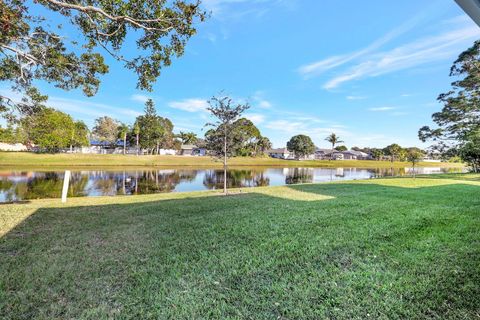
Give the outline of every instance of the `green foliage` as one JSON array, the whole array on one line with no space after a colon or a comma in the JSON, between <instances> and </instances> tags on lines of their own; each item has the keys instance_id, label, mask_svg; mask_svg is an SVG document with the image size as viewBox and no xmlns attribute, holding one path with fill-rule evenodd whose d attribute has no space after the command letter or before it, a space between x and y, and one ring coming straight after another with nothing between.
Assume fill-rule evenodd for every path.
<instances>
[{"instance_id":1,"label":"green foliage","mask_svg":"<svg viewBox=\"0 0 480 320\"><path fill-rule=\"evenodd\" d=\"M72 146L77 147L88 146L90 142L89 141L89 130L86 124L82 121L76 121L73 126L71 144Z\"/></svg>"},{"instance_id":2,"label":"green foliage","mask_svg":"<svg viewBox=\"0 0 480 320\"><path fill-rule=\"evenodd\" d=\"M425 155L423 151L417 148L411 148L407 151L407 155L406 157L408 162L412 163L412 165L415 169L416 164L422 160Z\"/></svg>"},{"instance_id":3,"label":"green foliage","mask_svg":"<svg viewBox=\"0 0 480 320\"><path fill-rule=\"evenodd\" d=\"M120 123L116 120L112 118L107 116L96 118L94 127L92 131L94 138L102 142L106 142L111 145L115 145L119 134L119 129Z\"/></svg>"},{"instance_id":4,"label":"green foliage","mask_svg":"<svg viewBox=\"0 0 480 320\"><path fill-rule=\"evenodd\" d=\"M183 145L184 144L194 144L196 143L198 139L196 134L193 132L184 132L180 131L179 135L178 133L178 138L180 138Z\"/></svg>"},{"instance_id":5,"label":"green foliage","mask_svg":"<svg viewBox=\"0 0 480 320\"><path fill-rule=\"evenodd\" d=\"M44 108L33 116L22 119L22 125L27 133L29 141L36 145L41 150L49 152L55 152L61 149L69 147L72 141L72 133L75 129L75 124L73 120L69 115L51 108Z\"/></svg>"},{"instance_id":6,"label":"green foliage","mask_svg":"<svg viewBox=\"0 0 480 320\"><path fill-rule=\"evenodd\" d=\"M448 92L439 95L438 100L444 104L442 110L433 114L432 119L437 124L437 128L431 128L427 126L422 127L419 131L419 137L421 141L433 140L438 142L436 149L443 153L447 153L449 157L452 156L451 150L470 141L470 137L480 131L480 88L478 84L480 83L480 40L475 42L472 47L461 53L451 68L450 75L458 79L452 83L452 89Z\"/></svg>"},{"instance_id":7,"label":"green foliage","mask_svg":"<svg viewBox=\"0 0 480 320\"><path fill-rule=\"evenodd\" d=\"M141 148L147 150L147 152L152 154L156 151L158 153L160 148L172 148L174 144L173 124L168 118L164 118L157 115L153 100L149 99L145 105L145 110L143 115L137 117L134 126L134 130L139 136L139 144Z\"/></svg>"},{"instance_id":8,"label":"green foliage","mask_svg":"<svg viewBox=\"0 0 480 320\"><path fill-rule=\"evenodd\" d=\"M314 153L315 151L315 146L313 142L309 136L303 135L296 135L291 138L287 143L287 148L290 152L294 152L297 159L299 159L303 157Z\"/></svg>"},{"instance_id":9,"label":"green foliage","mask_svg":"<svg viewBox=\"0 0 480 320\"><path fill-rule=\"evenodd\" d=\"M459 154L463 161L467 162L470 166L473 172L480 172L480 133L472 136L468 139L466 143L459 148Z\"/></svg>"},{"instance_id":10,"label":"green foliage","mask_svg":"<svg viewBox=\"0 0 480 320\"><path fill-rule=\"evenodd\" d=\"M384 148L383 151L384 154L390 157L391 162L392 162L399 159L403 154L404 156L403 148L399 145L394 143Z\"/></svg>"},{"instance_id":11,"label":"green foliage","mask_svg":"<svg viewBox=\"0 0 480 320\"><path fill-rule=\"evenodd\" d=\"M342 146L338 146L334 148L335 150L340 151L346 151L349 149L344 145L340 145Z\"/></svg>"},{"instance_id":12,"label":"green foliage","mask_svg":"<svg viewBox=\"0 0 480 320\"><path fill-rule=\"evenodd\" d=\"M384 151L382 149L374 148L370 150L370 153L375 160L381 160L384 154Z\"/></svg>"},{"instance_id":13,"label":"green foliage","mask_svg":"<svg viewBox=\"0 0 480 320\"><path fill-rule=\"evenodd\" d=\"M332 149L334 149L336 144L345 142L341 140L340 139L335 133L333 133L329 135L325 140L331 143L332 145Z\"/></svg>"},{"instance_id":14,"label":"green foliage","mask_svg":"<svg viewBox=\"0 0 480 320\"><path fill-rule=\"evenodd\" d=\"M66 1L62 0L39 0L34 2L17 0L2 0L0 4L1 29L0 38L0 50L3 54L0 60L0 81L9 81L14 90L26 92L32 88L34 80L43 80L65 90L80 88L88 96L95 95L100 85L100 76L107 73L109 69L105 62L104 53L123 63L125 67L134 71L138 77L137 88L151 90L152 84L160 74L163 67L171 64L172 58L182 56L187 41L197 32L194 25L206 18L206 14L200 7L199 2L192 2L187 0L163 1L130 0L126 1L110 0L93 1L89 0ZM10 97L2 96L0 100L0 112L17 107ZM55 21L51 21L48 17L62 15L69 27L64 29ZM130 46L135 43L134 55L125 55L124 47ZM65 30L73 30L69 41L65 34ZM79 43L80 38L85 41Z\"/></svg>"},{"instance_id":15,"label":"green foliage","mask_svg":"<svg viewBox=\"0 0 480 320\"><path fill-rule=\"evenodd\" d=\"M242 147L243 141L242 137L237 136L243 131L238 129L243 122L238 121L244 111L248 109L250 105L235 103L230 97L224 96L222 97L212 97L209 102L210 107L207 109L216 120L214 123L207 123L206 126L212 127L205 134L205 139L207 148L214 156L226 159L229 157L237 155L238 150Z\"/></svg>"},{"instance_id":16,"label":"green foliage","mask_svg":"<svg viewBox=\"0 0 480 320\"><path fill-rule=\"evenodd\" d=\"M22 127L18 125L17 126L13 126L13 125L9 123L6 128L2 128L0 125L0 142L8 143L12 144L19 143L25 143L26 141L26 135Z\"/></svg>"}]
</instances>

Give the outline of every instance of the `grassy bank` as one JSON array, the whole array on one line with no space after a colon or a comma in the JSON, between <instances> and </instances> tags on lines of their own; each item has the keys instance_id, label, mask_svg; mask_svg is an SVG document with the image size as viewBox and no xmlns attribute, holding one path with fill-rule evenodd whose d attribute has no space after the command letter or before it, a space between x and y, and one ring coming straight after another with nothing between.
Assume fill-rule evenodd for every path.
<instances>
[{"instance_id":1,"label":"grassy bank","mask_svg":"<svg viewBox=\"0 0 480 320\"><path fill-rule=\"evenodd\" d=\"M0 314L7 319L102 319L106 318L169 319L288 319L443 318L470 319L478 317L480 310L480 175L447 175L413 179L390 179L249 189L247 193L223 197L214 192L183 193L126 197L76 198L61 206L58 200L41 200L20 204L9 204L0 206Z\"/></svg>"},{"instance_id":2,"label":"grassy bank","mask_svg":"<svg viewBox=\"0 0 480 320\"><path fill-rule=\"evenodd\" d=\"M167 156L102 155L92 154L40 154L21 152L16 153L12 152L0 152L0 167L34 167L38 168L45 167L84 167L93 166L97 167L130 166L140 167L145 166L161 166L165 167L184 166L209 167L221 167L222 163L209 157ZM229 159L230 166L244 166L295 167L303 166L314 167L343 167L382 168L400 168L412 166L409 162L366 161L349 160L341 161L297 161L276 159L267 157L255 158L243 157ZM460 164L422 162L417 166L430 167L460 167Z\"/></svg>"}]
</instances>

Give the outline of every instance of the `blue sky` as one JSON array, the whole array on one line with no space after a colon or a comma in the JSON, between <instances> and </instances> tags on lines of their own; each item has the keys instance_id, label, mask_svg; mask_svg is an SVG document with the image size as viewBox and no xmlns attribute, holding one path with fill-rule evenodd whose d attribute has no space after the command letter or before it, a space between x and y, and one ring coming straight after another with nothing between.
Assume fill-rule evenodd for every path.
<instances>
[{"instance_id":1,"label":"blue sky","mask_svg":"<svg viewBox=\"0 0 480 320\"><path fill-rule=\"evenodd\" d=\"M91 125L97 116L108 115L130 124L142 112L145 99L149 96L155 100L158 113L171 119L175 125L175 131L194 131L203 137L203 125L208 119L206 99L223 90L237 99L247 99L252 107L246 114L277 147L284 146L290 137L297 134L308 134L319 147L327 147L326 136L332 132L337 133L348 147L357 146L380 147L395 142L405 146L427 146L418 141L417 132L420 127L431 123L431 114L442 107L435 101L438 94L449 89L453 80L448 75L451 64L460 53L480 37L480 30L452 0L407 1L269 0L204 0L204 6L213 13L207 22L198 26L198 34L188 43L184 57L174 60L171 67L164 69L152 92L142 92L135 89L136 76L109 58L111 72L102 78L102 87L95 97L87 98L78 91L65 92L44 83L38 84L50 97L50 105L67 112Z\"/></svg>"}]
</instances>

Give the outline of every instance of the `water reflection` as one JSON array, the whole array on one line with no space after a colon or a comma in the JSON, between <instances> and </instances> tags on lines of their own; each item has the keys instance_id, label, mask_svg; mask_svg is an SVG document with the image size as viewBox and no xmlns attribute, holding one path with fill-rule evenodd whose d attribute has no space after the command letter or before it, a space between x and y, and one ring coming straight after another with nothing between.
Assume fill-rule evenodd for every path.
<instances>
[{"instance_id":1,"label":"water reflection","mask_svg":"<svg viewBox=\"0 0 480 320\"><path fill-rule=\"evenodd\" d=\"M69 197L93 196L107 195L105 196L160 193L178 191L190 191L210 189L219 189L223 187L223 170L209 169L194 170L174 169L162 170L153 169L149 170L99 171L72 171L68 194ZM412 175L412 168L376 168L372 169L352 168L256 168L252 169L229 170L227 174L227 188L239 188L317 182L340 180L368 179L378 177ZM39 172L21 171L0 172L0 202L5 202L44 198L60 198L63 182L64 171ZM462 168L417 168L415 173L422 174L452 172L462 172Z\"/></svg>"}]
</instances>

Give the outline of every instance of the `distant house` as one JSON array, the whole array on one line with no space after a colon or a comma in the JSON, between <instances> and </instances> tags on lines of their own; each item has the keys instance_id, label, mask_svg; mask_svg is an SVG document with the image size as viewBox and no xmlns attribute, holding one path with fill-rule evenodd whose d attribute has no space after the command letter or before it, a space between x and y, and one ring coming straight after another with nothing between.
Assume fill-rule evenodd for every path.
<instances>
[{"instance_id":1,"label":"distant house","mask_svg":"<svg viewBox=\"0 0 480 320\"><path fill-rule=\"evenodd\" d=\"M206 154L206 149L204 148L199 147L195 145L182 145L180 150L178 154L180 155L191 156L205 156Z\"/></svg>"},{"instance_id":2,"label":"distant house","mask_svg":"<svg viewBox=\"0 0 480 320\"><path fill-rule=\"evenodd\" d=\"M276 149L271 149L267 151L267 153L270 157L280 159L293 159L293 153L292 153L285 148L274 148Z\"/></svg>"},{"instance_id":3,"label":"distant house","mask_svg":"<svg viewBox=\"0 0 480 320\"><path fill-rule=\"evenodd\" d=\"M348 150L346 151L336 151L332 153L332 159L335 160L370 160L371 156L368 154L360 151Z\"/></svg>"},{"instance_id":4,"label":"distant house","mask_svg":"<svg viewBox=\"0 0 480 320\"><path fill-rule=\"evenodd\" d=\"M315 152L315 159L320 160L330 160L333 153L337 151L333 149L327 149L317 148Z\"/></svg>"}]
</instances>

